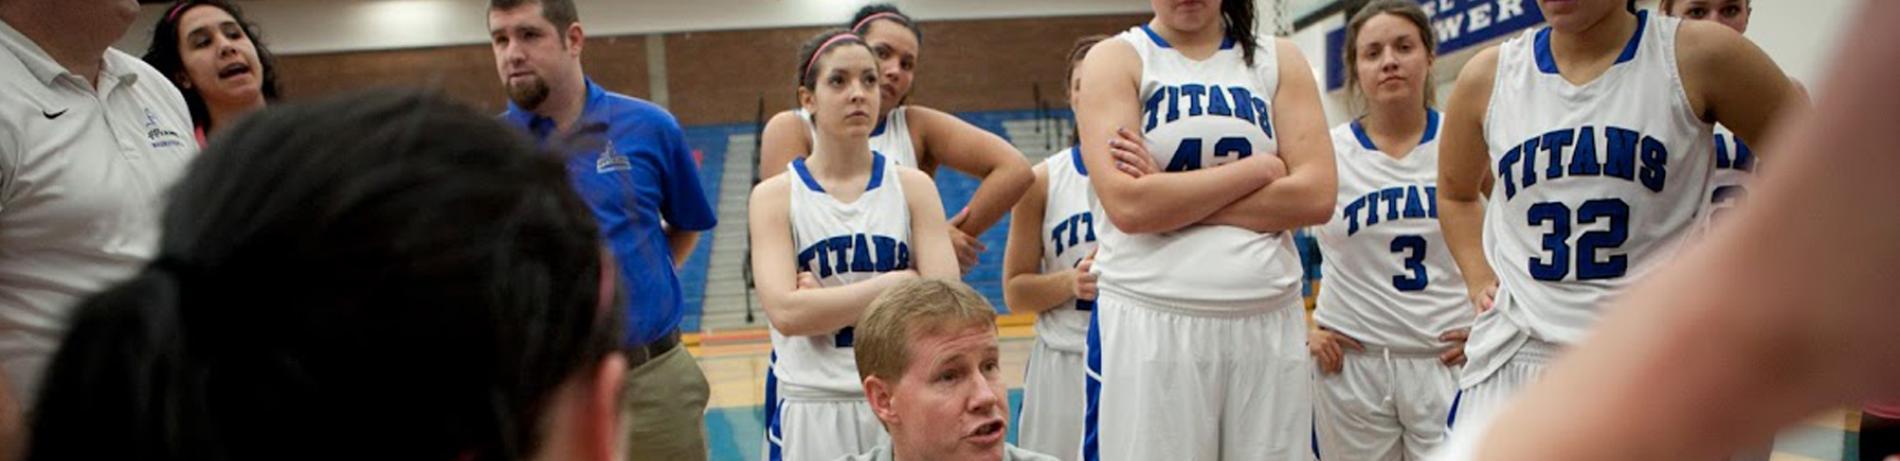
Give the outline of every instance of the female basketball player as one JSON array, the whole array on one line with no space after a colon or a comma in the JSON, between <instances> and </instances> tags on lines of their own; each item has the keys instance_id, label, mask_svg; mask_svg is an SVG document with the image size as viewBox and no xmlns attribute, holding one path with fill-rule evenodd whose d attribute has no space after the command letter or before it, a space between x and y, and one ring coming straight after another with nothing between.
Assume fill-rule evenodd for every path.
<instances>
[{"instance_id":1,"label":"female basketball player","mask_svg":"<svg viewBox=\"0 0 1900 461\"><path fill-rule=\"evenodd\" d=\"M879 68L872 50L860 37L840 29L815 36L801 49L798 82L801 108L811 114L817 134L811 156L791 159L785 172L761 182L753 191L749 213L757 291L772 328L773 364L767 379L767 459L826 460L869 451L887 437L865 400L851 349L853 323L876 296L887 288L918 276L952 278L958 276L940 202L930 177L874 151L867 138L877 122Z\"/></svg>"},{"instance_id":2,"label":"female basketball player","mask_svg":"<svg viewBox=\"0 0 1900 461\"><path fill-rule=\"evenodd\" d=\"M1291 42L1257 40L1252 1L1151 0L1155 18L1096 46L1082 64L1077 110L1083 162L1100 203L1091 212L1097 219L1099 295L1089 335L1085 459L1294 459L1308 452L1310 436L1310 373L1300 288L1302 270L1288 230L1324 223L1333 211L1336 190L1333 157L1310 68Z\"/></svg>"},{"instance_id":3,"label":"female basketball player","mask_svg":"<svg viewBox=\"0 0 1900 461\"><path fill-rule=\"evenodd\" d=\"M279 95L272 53L258 40L255 25L244 18L240 10L224 0L180 0L173 5L157 23L148 49L142 59L165 75L172 76L172 82L183 94L191 113L199 142L203 144L207 135L218 127L228 125L239 117L260 109Z\"/></svg>"},{"instance_id":4,"label":"female basketball player","mask_svg":"<svg viewBox=\"0 0 1900 461\"><path fill-rule=\"evenodd\" d=\"M1013 209L1004 263L1004 296L1013 313L1039 313L1035 326L1037 339L1029 358L1022 400L1019 447L1073 461L1079 455L1085 398L1075 390L1082 388L1085 341L1093 298L1079 299L1075 294L1080 262L1096 248L1094 218L1090 211L1091 194L1088 176L1075 147L1053 153L1033 169L1035 182ZM1079 39L1070 53L1068 80L1071 99L1079 82L1074 68L1094 45L1109 37L1102 34Z\"/></svg>"},{"instance_id":5,"label":"female basketball player","mask_svg":"<svg viewBox=\"0 0 1900 461\"><path fill-rule=\"evenodd\" d=\"M1765 54L1733 31L1715 24L1632 12L1633 3L1613 0L1539 1L1550 25L1478 54L1463 70L1448 108L1439 182L1443 231L1464 276L1473 302L1481 311L1466 351L1470 359L1461 379L1460 423L1486 415L1517 389L1534 380L1559 349L1580 340L1597 321L1597 306L1667 255L1696 224L1713 168L1712 123L1723 122L1744 139L1761 139L1774 115L1796 98L1788 79ZM1488 200L1480 200L1489 180Z\"/></svg>"},{"instance_id":6,"label":"female basketball player","mask_svg":"<svg viewBox=\"0 0 1900 461\"><path fill-rule=\"evenodd\" d=\"M1367 4L1351 17L1346 28L1345 54L1348 84L1365 103L1365 115L1332 130L1338 169L1338 209L1332 221L1316 229L1326 280L1314 315L1318 328L1310 334L1308 346L1316 363L1314 400L1319 452L1322 458L1350 460L1420 460L1443 441L1457 386L1457 366L1463 362L1463 344L1472 315L1455 262L1446 250L1436 217L1436 187L1440 114L1432 109L1431 71L1437 40L1416 0L1379 0Z\"/></svg>"},{"instance_id":7,"label":"female basketball player","mask_svg":"<svg viewBox=\"0 0 1900 461\"><path fill-rule=\"evenodd\" d=\"M1900 2L1866 1L1850 16L1854 24L1833 53L1854 58L1832 60L1813 117L1792 119L1786 132L1765 145L1768 152L1802 152L1800 161L1778 162L1753 182L1760 194L1702 241L1616 299L1594 335L1570 353L1485 428L1459 425L1446 460L1658 460L1715 459L1741 442L1756 439L1845 402L1900 396L1900 334L1900 309L1894 309L1892 270L1900 260L1900 223L1900 182L1891 180L1900 163L1892 148L1892 121L1900 117L1900 91L1891 84L1900 76L1900 41ZM1870 454L1863 425L1860 459L1900 460L1894 447Z\"/></svg>"},{"instance_id":8,"label":"female basketball player","mask_svg":"<svg viewBox=\"0 0 1900 461\"><path fill-rule=\"evenodd\" d=\"M916 23L889 4L876 4L862 8L847 27L865 39L877 54L881 72L876 124L869 137L872 148L900 164L934 175L940 164L981 179L966 208L950 219L948 231L961 269L966 272L977 264L979 254L987 249L977 238L1004 216L1032 182L1028 164L1020 153L1005 140L942 111L906 103L913 84L913 69L921 53L922 34ZM785 111L775 115L762 132L760 173L768 177L779 173L787 162L813 151L816 136L809 112Z\"/></svg>"}]
</instances>

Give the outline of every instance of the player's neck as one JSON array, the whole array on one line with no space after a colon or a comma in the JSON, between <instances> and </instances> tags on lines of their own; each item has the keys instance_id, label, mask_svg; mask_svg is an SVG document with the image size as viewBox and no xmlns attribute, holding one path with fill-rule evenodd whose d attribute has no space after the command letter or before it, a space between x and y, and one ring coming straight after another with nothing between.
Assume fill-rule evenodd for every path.
<instances>
[{"instance_id":1,"label":"player's neck","mask_svg":"<svg viewBox=\"0 0 1900 461\"><path fill-rule=\"evenodd\" d=\"M1189 31L1175 29L1165 24L1158 15L1155 19L1151 20L1148 26L1170 44L1174 48L1186 52L1190 50L1211 52L1220 46L1225 39L1225 30L1218 20L1213 24L1199 30Z\"/></svg>"},{"instance_id":2,"label":"player's neck","mask_svg":"<svg viewBox=\"0 0 1900 461\"><path fill-rule=\"evenodd\" d=\"M231 101L221 102L206 100L207 111L211 122L212 130L221 130L226 127L230 126L243 117L265 107L266 102L260 91L252 99L245 101Z\"/></svg>"},{"instance_id":3,"label":"player's neck","mask_svg":"<svg viewBox=\"0 0 1900 461\"><path fill-rule=\"evenodd\" d=\"M1427 124L1427 110L1420 101L1411 100L1378 103L1359 121L1369 136L1375 141L1386 140L1413 140L1421 138ZM1382 147L1386 143L1380 143Z\"/></svg>"},{"instance_id":4,"label":"player's neck","mask_svg":"<svg viewBox=\"0 0 1900 461\"><path fill-rule=\"evenodd\" d=\"M1624 11L1616 11L1606 15L1595 23L1583 29L1569 33L1553 33L1550 42L1551 50L1561 68L1572 68L1620 54L1636 29L1637 19L1635 15Z\"/></svg>"},{"instance_id":5,"label":"player's neck","mask_svg":"<svg viewBox=\"0 0 1900 461\"><path fill-rule=\"evenodd\" d=\"M871 166L872 154L868 141L865 137L833 133L826 133L821 130L818 138L814 140L813 153L806 161L807 167L816 175L827 178L848 178L868 172Z\"/></svg>"}]
</instances>

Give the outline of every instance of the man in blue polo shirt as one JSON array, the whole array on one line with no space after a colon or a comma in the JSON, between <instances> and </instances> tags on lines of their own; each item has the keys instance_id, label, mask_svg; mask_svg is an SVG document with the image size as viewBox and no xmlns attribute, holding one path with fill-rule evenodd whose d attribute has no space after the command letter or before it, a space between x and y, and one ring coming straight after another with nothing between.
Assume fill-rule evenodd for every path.
<instances>
[{"instance_id":1,"label":"man in blue polo shirt","mask_svg":"<svg viewBox=\"0 0 1900 461\"><path fill-rule=\"evenodd\" d=\"M700 232L714 227L716 219L697 178L697 167L676 120L664 110L648 102L607 91L585 77L580 59L585 37L572 0L491 0L487 18L498 71L511 102L503 120L528 131L539 143L569 156L568 167L574 186L594 214L620 269L630 318L625 344L631 369L622 394L622 432L629 460L703 460L707 456L703 421L709 390L703 372L679 343L679 325L683 308L682 291L673 267L690 253Z\"/></svg>"}]
</instances>

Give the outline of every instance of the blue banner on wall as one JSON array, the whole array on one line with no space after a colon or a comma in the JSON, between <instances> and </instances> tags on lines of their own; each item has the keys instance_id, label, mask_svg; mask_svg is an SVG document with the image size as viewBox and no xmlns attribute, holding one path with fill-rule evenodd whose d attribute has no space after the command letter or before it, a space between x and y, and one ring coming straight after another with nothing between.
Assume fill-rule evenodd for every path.
<instances>
[{"instance_id":1,"label":"blue banner on wall","mask_svg":"<svg viewBox=\"0 0 1900 461\"><path fill-rule=\"evenodd\" d=\"M1440 55L1448 54L1543 23L1544 19L1534 0L1419 0L1431 22L1438 41ZM1337 90L1344 86L1345 76L1343 59L1345 31L1343 27L1327 32L1325 37L1327 90Z\"/></svg>"}]
</instances>

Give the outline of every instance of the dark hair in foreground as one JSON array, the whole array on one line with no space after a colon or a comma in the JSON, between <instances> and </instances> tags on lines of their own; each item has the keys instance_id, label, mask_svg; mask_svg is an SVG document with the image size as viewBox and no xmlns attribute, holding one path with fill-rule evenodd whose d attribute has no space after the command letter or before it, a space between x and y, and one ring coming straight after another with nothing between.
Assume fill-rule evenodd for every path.
<instances>
[{"instance_id":1,"label":"dark hair in foreground","mask_svg":"<svg viewBox=\"0 0 1900 461\"><path fill-rule=\"evenodd\" d=\"M1242 50L1243 61L1250 66L1254 64L1254 60L1257 49L1262 46L1258 37L1255 32L1257 18L1255 1L1246 0L1223 0L1220 7L1221 14L1225 21L1224 38L1233 40Z\"/></svg>"},{"instance_id":2,"label":"dark hair in foreground","mask_svg":"<svg viewBox=\"0 0 1900 461\"><path fill-rule=\"evenodd\" d=\"M266 101L274 102L278 100L281 92L277 80L274 54L270 52L260 36L256 24L246 18L241 9L224 0L179 0L172 5L154 26L153 34L142 60L170 79L180 78L186 71L180 51L179 23L185 11L202 6L208 6L220 9L231 15L256 49L261 73L260 90ZM195 127L203 128L208 133L213 126L208 108L196 88L187 88L174 81L173 85L183 94Z\"/></svg>"},{"instance_id":3,"label":"dark hair in foreground","mask_svg":"<svg viewBox=\"0 0 1900 461\"><path fill-rule=\"evenodd\" d=\"M919 25L910 17L894 5L889 3L874 3L862 7L855 13L847 26L850 32L860 35L865 34L871 25L879 21L891 21L911 32L921 47L924 37L923 32Z\"/></svg>"},{"instance_id":4,"label":"dark hair in foreground","mask_svg":"<svg viewBox=\"0 0 1900 461\"><path fill-rule=\"evenodd\" d=\"M325 459L514 460L535 454L556 389L591 370L618 347L620 310L600 308L602 263L596 225L570 189L560 160L537 152L499 122L436 96L387 91L354 95L303 106L273 106L237 124L195 160L165 209L158 259L131 279L85 300L46 375L33 423L28 459L234 460L239 459Z\"/></svg>"}]
</instances>

